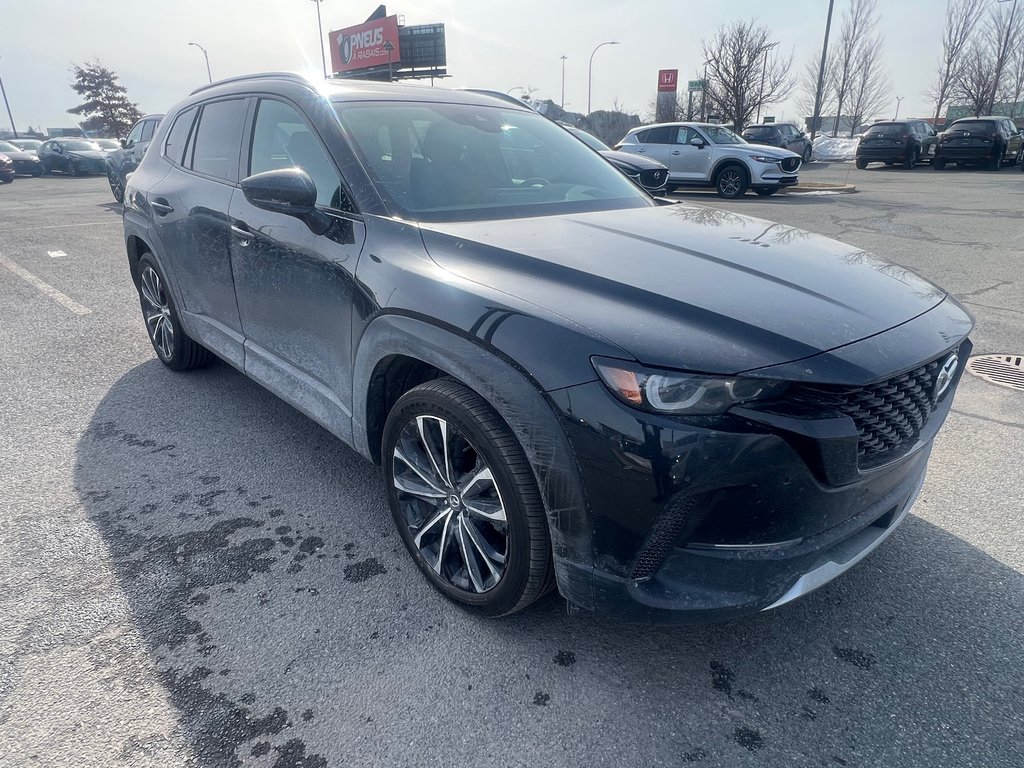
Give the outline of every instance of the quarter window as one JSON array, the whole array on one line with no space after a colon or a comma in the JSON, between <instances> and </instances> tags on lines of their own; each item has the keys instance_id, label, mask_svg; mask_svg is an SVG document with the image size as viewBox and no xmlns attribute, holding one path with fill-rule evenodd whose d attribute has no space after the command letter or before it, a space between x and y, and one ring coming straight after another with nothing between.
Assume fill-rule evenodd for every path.
<instances>
[{"instance_id":1,"label":"quarter window","mask_svg":"<svg viewBox=\"0 0 1024 768\"><path fill-rule=\"evenodd\" d=\"M184 152L197 110L197 108L193 107L180 113L175 119L165 143L164 153L167 158L176 164L181 165Z\"/></svg>"},{"instance_id":2,"label":"quarter window","mask_svg":"<svg viewBox=\"0 0 1024 768\"><path fill-rule=\"evenodd\" d=\"M284 168L297 167L305 171L313 181L317 189L317 205L338 210L351 210L335 169L319 140L298 112L293 107L278 101L263 99L259 104L254 125L248 172L252 174Z\"/></svg>"},{"instance_id":3,"label":"quarter window","mask_svg":"<svg viewBox=\"0 0 1024 768\"><path fill-rule=\"evenodd\" d=\"M208 103L203 106L195 136L191 168L197 172L230 182L236 182L243 124L247 107L246 99L231 100Z\"/></svg>"}]
</instances>

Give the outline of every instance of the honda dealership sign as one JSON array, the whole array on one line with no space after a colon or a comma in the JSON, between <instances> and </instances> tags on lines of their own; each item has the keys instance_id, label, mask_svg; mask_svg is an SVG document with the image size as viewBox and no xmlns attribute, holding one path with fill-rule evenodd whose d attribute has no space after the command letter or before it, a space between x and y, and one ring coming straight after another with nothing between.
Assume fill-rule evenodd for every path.
<instances>
[{"instance_id":1,"label":"honda dealership sign","mask_svg":"<svg viewBox=\"0 0 1024 768\"><path fill-rule=\"evenodd\" d=\"M676 119L676 111L678 80L678 69L664 69L659 71L658 78L658 89L656 105L656 120L660 123Z\"/></svg>"},{"instance_id":2,"label":"honda dealership sign","mask_svg":"<svg viewBox=\"0 0 1024 768\"><path fill-rule=\"evenodd\" d=\"M329 33L333 71L337 73L379 66L387 66L389 62L389 53L387 43L390 43L390 61L396 65L401 62L397 16L390 16Z\"/></svg>"}]
</instances>

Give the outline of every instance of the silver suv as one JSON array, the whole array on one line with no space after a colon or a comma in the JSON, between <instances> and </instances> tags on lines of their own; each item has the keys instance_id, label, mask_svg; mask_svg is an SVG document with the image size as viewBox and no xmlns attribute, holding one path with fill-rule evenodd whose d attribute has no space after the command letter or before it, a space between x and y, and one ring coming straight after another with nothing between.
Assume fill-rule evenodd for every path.
<instances>
[{"instance_id":1,"label":"silver suv","mask_svg":"<svg viewBox=\"0 0 1024 768\"><path fill-rule=\"evenodd\" d=\"M645 156L665 164L669 169L668 192L680 186L715 187L720 197L729 199L742 197L749 188L763 197L773 194L780 188L797 184L801 158L798 154L780 148L749 144L734 132L721 125L685 122L656 124L632 129L614 149Z\"/></svg>"}]
</instances>

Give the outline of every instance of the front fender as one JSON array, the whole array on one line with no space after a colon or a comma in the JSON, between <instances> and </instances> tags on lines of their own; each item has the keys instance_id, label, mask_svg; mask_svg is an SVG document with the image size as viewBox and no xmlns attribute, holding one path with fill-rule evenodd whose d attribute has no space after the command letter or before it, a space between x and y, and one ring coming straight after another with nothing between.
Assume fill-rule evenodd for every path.
<instances>
[{"instance_id":1,"label":"front fender","mask_svg":"<svg viewBox=\"0 0 1024 768\"><path fill-rule=\"evenodd\" d=\"M353 446L367 458L372 458L367 429L367 398L378 363L393 355L403 355L431 365L459 380L482 396L510 426L529 460L546 508L559 588L564 596L581 607L592 608L593 598L590 579L580 575L590 573L593 564L589 516L576 462L564 433L545 394L520 371L478 344L420 319L398 314L383 314L374 319L365 330L356 355L353 373Z\"/></svg>"}]
</instances>

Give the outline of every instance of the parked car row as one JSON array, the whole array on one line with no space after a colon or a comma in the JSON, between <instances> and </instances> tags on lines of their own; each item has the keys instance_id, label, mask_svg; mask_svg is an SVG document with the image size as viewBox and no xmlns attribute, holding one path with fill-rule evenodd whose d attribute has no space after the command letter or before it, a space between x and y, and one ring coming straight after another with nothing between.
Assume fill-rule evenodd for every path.
<instances>
[{"instance_id":1,"label":"parked car row","mask_svg":"<svg viewBox=\"0 0 1024 768\"><path fill-rule=\"evenodd\" d=\"M855 163L858 169L863 169L873 162L882 162L888 165L901 165L908 170L922 163L929 163L937 170L943 170L948 164L983 166L991 170L998 170L1005 165L1017 165L1024 170L1024 131L1019 131L1009 118L996 116L984 116L957 120L942 133L938 133L926 120L898 120L877 122L871 125L861 138L857 148Z\"/></svg>"}]
</instances>

